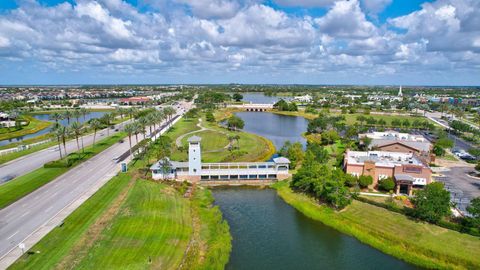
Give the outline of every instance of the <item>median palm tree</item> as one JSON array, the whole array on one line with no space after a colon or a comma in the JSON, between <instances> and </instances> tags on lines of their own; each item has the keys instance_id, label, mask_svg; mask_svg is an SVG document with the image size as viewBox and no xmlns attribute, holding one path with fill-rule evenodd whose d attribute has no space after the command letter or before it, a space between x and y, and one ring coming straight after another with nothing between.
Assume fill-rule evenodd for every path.
<instances>
[{"instance_id":1,"label":"median palm tree","mask_svg":"<svg viewBox=\"0 0 480 270\"><path fill-rule=\"evenodd\" d=\"M143 137L144 140L146 137L146 128L148 124L148 119L146 117L142 117L136 122L139 124L140 128L140 133L142 133Z\"/></svg>"},{"instance_id":2,"label":"median palm tree","mask_svg":"<svg viewBox=\"0 0 480 270\"><path fill-rule=\"evenodd\" d=\"M159 111L155 112L156 123L157 122L160 127L162 123L165 119L165 113L164 115L163 111Z\"/></svg>"},{"instance_id":3,"label":"median palm tree","mask_svg":"<svg viewBox=\"0 0 480 270\"><path fill-rule=\"evenodd\" d=\"M101 128L101 122L97 119L95 118L90 121L90 127L94 130L93 145L94 147L95 145L96 134L98 130L99 129Z\"/></svg>"},{"instance_id":4,"label":"median palm tree","mask_svg":"<svg viewBox=\"0 0 480 270\"><path fill-rule=\"evenodd\" d=\"M170 121L172 117L176 112L176 110L172 107L168 106L170 107L166 107L164 110L164 113L167 117L169 121Z\"/></svg>"},{"instance_id":5,"label":"median palm tree","mask_svg":"<svg viewBox=\"0 0 480 270\"><path fill-rule=\"evenodd\" d=\"M114 115L111 113L105 113L101 118L101 122L105 124L107 127L107 136L109 136L109 132L112 122L114 119Z\"/></svg>"},{"instance_id":6,"label":"median palm tree","mask_svg":"<svg viewBox=\"0 0 480 270\"><path fill-rule=\"evenodd\" d=\"M63 126L61 127L59 126L57 126L53 131L54 134L57 139L59 152L60 156L60 160L61 159L63 158L62 153L61 144L62 146L62 139L65 133L64 127Z\"/></svg>"},{"instance_id":7,"label":"median palm tree","mask_svg":"<svg viewBox=\"0 0 480 270\"><path fill-rule=\"evenodd\" d=\"M138 122L135 122L134 125L134 133L136 140L137 145L138 143L138 134L141 133L142 129L141 123L140 125Z\"/></svg>"},{"instance_id":8,"label":"median palm tree","mask_svg":"<svg viewBox=\"0 0 480 270\"><path fill-rule=\"evenodd\" d=\"M150 133L152 136L152 125L154 132L156 129L156 122L157 120L155 115L157 114L154 111L146 116L147 124L149 127Z\"/></svg>"},{"instance_id":9,"label":"median palm tree","mask_svg":"<svg viewBox=\"0 0 480 270\"><path fill-rule=\"evenodd\" d=\"M67 119L67 124L70 125L70 120L72 116L72 112L68 110L66 110L63 114L63 118L66 119Z\"/></svg>"},{"instance_id":10,"label":"median palm tree","mask_svg":"<svg viewBox=\"0 0 480 270\"><path fill-rule=\"evenodd\" d=\"M85 108L81 108L80 111L80 113L83 117L85 123L86 120L86 115L88 114L88 110Z\"/></svg>"},{"instance_id":11,"label":"median palm tree","mask_svg":"<svg viewBox=\"0 0 480 270\"><path fill-rule=\"evenodd\" d=\"M76 119L77 122L79 122L79 119L81 115L81 113L79 109L77 109L72 112L72 117Z\"/></svg>"},{"instance_id":12,"label":"median palm tree","mask_svg":"<svg viewBox=\"0 0 480 270\"><path fill-rule=\"evenodd\" d=\"M82 125L78 122L73 122L70 126L70 130L71 132L74 136L76 140L78 152L79 155L80 153L80 149L79 138L82 134Z\"/></svg>"},{"instance_id":13,"label":"median palm tree","mask_svg":"<svg viewBox=\"0 0 480 270\"><path fill-rule=\"evenodd\" d=\"M128 135L129 139L129 147L130 155L132 155L132 147L131 138L133 133L134 135L135 131L135 125L134 123L130 123L125 125L124 130Z\"/></svg>"},{"instance_id":14,"label":"median palm tree","mask_svg":"<svg viewBox=\"0 0 480 270\"><path fill-rule=\"evenodd\" d=\"M54 120L56 124L57 127L60 124L57 122L63 118L61 114L57 112L55 112L51 114L49 118L50 120Z\"/></svg>"}]
</instances>

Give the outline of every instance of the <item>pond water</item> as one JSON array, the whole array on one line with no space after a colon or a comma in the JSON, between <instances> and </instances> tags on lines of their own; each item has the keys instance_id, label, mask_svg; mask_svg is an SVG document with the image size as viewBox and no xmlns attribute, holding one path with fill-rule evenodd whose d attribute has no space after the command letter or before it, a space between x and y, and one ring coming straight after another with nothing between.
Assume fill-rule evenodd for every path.
<instances>
[{"instance_id":1,"label":"pond water","mask_svg":"<svg viewBox=\"0 0 480 270\"><path fill-rule=\"evenodd\" d=\"M12 143L18 142L23 140L32 138L49 133L52 129L53 125L52 126L34 133L6 140L1 140L0 142L0 146L3 146ZM106 112L90 112L84 116L86 117L84 119L83 114L78 120L81 123L87 122L91 119L95 118L99 118L103 116ZM49 121L54 122L53 120L50 120L50 114L36 114L38 115L33 115L34 118L45 121ZM59 121L59 123L65 126L69 124L67 119L64 119ZM71 123L76 120L78 119L72 118L71 117L70 122Z\"/></svg>"},{"instance_id":2,"label":"pond water","mask_svg":"<svg viewBox=\"0 0 480 270\"><path fill-rule=\"evenodd\" d=\"M307 131L308 122L309 121L302 117L290 116L281 115L267 112L238 112L234 113L245 121L245 126L243 130L252 133L262 136L272 141L278 151L283 146L286 141L295 142L301 142L304 146L306 143L306 139L300 135Z\"/></svg>"},{"instance_id":3,"label":"pond water","mask_svg":"<svg viewBox=\"0 0 480 270\"><path fill-rule=\"evenodd\" d=\"M391 270L402 269L416 269L415 267L364 244L354 238L341 233L307 217L286 203L277 195L275 190L240 187L213 188L216 205L220 207L224 217L228 221L233 239L232 243L233 247L226 269L323 269L387 269ZM301 135L306 129L308 121L301 117L293 117L261 112L241 112L236 114L245 121L245 130L265 137L273 141L278 150L286 140L305 142Z\"/></svg>"},{"instance_id":4,"label":"pond water","mask_svg":"<svg viewBox=\"0 0 480 270\"><path fill-rule=\"evenodd\" d=\"M232 244L232 251L226 269L240 270L267 269L367 269L416 269L415 267L363 244L354 238L341 233L318 222L308 218L286 203L271 189L259 189L240 187L230 187L226 188L214 188L213 193L216 203L220 208L229 225L233 239Z\"/></svg>"},{"instance_id":5,"label":"pond water","mask_svg":"<svg viewBox=\"0 0 480 270\"><path fill-rule=\"evenodd\" d=\"M291 97L275 96L267 96L262 92L249 92L245 93L241 93L243 96L243 101L246 102L261 104L273 104L280 100L281 99L287 100L291 100L292 98Z\"/></svg>"}]
</instances>

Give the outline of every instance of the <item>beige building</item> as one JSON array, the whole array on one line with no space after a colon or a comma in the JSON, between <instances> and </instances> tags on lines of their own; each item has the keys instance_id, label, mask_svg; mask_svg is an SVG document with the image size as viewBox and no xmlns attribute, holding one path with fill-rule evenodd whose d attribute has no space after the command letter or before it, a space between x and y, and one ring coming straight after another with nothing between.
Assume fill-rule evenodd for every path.
<instances>
[{"instance_id":1,"label":"beige building","mask_svg":"<svg viewBox=\"0 0 480 270\"><path fill-rule=\"evenodd\" d=\"M344 168L346 172L357 177L361 175L370 175L373 179L373 184L369 187L376 188L379 180L387 178L393 178L396 184L395 192L411 195L413 188L422 188L431 182L431 177L432 171L425 162L413 153L392 152L382 151L347 151L345 155L344 164Z\"/></svg>"},{"instance_id":2,"label":"beige building","mask_svg":"<svg viewBox=\"0 0 480 270\"><path fill-rule=\"evenodd\" d=\"M386 151L391 152L412 153L414 154L426 162L429 163L434 161L434 155L431 154L433 146L424 136L398 132L394 131L388 131L384 132L374 132L362 134L359 135L359 138L367 137L372 140L369 146L370 150Z\"/></svg>"}]
</instances>

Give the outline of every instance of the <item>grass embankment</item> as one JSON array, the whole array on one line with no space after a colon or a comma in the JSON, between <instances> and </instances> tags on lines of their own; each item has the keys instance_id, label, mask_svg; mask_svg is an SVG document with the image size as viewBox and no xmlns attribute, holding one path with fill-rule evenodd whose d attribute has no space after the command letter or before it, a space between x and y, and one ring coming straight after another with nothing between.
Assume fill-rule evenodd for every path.
<instances>
[{"instance_id":1,"label":"grass embankment","mask_svg":"<svg viewBox=\"0 0 480 270\"><path fill-rule=\"evenodd\" d=\"M44 121L39 120L31 116L27 115L23 116L23 118L30 123L26 126L22 126L21 130L14 127L10 128L10 132L7 128L1 128L0 131L0 140L6 140L14 138L23 136L28 134L32 134L44 129L48 127L52 124L52 122Z\"/></svg>"},{"instance_id":2,"label":"grass embankment","mask_svg":"<svg viewBox=\"0 0 480 270\"><path fill-rule=\"evenodd\" d=\"M231 239L228 227L217 207L212 207L213 198L209 190L198 188L192 199L184 198L181 192L166 184L141 179L146 175L139 169L147 165L140 161L129 169L128 173L119 173L66 219L63 225L53 230L15 263L10 269L166 269L223 269L228 260Z\"/></svg>"},{"instance_id":3,"label":"grass embankment","mask_svg":"<svg viewBox=\"0 0 480 270\"><path fill-rule=\"evenodd\" d=\"M65 162L69 158L74 158L81 157L77 160L69 167L59 168L40 168L22 176L16 178L0 186L0 209L5 207L32 192L42 186L48 183L77 165L103 151L114 144L118 142L118 140L126 136L122 131L116 134L98 141L94 146L85 147L84 153L79 155L75 152L70 154L61 161Z\"/></svg>"},{"instance_id":4,"label":"grass embankment","mask_svg":"<svg viewBox=\"0 0 480 270\"><path fill-rule=\"evenodd\" d=\"M446 269L476 269L480 267L480 239L471 235L463 234L426 223L414 221L403 215L389 211L385 209L357 201L353 201L353 203L341 212L336 212L332 209L317 202L306 195L295 193L290 189L288 181L277 182L273 187L285 201L310 218L317 220L344 233L351 235L363 242L386 253L406 261L427 268Z\"/></svg>"},{"instance_id":5,"label":"grass embankment","mask_svg":"<svg viewBox=\"0 0 480 270\"><path fill-rule=\"evenodd\" d=\"M221 127L216 123L207 122L203 117L202 125L209 130L200 131L184 137L181 141L183 149L175 148L171 156L172 160L183 161L188 160L188 138L194 135L198 136L202 138L201 147L202 145L202 162L220 162L263 161L269 159L275 152L275 148L269 140L257 135L241 131L231 131L225 128ZM176 123L166 135L170 137L175 142L178 137L184 134L201 129L197 126L198 119L187 120L183 119ZM230 142L227 137L237 135L239 136L238 142L233 140L232 144L239 149L231 150L227 149Z\"/></svg>"}]
</instances>

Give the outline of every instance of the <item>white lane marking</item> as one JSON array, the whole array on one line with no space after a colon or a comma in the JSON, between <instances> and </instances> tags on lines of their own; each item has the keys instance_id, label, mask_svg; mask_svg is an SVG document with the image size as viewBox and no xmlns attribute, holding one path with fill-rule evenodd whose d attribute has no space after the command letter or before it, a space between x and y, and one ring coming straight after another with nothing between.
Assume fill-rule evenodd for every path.
<instances>
[{"instance_id":1,"label":"white lane marking","mask_svg":"<svg viewBox=\"0 0 480 270\"><path fill-rule=\"evenodd\" d=\"M30 211L26 211L25 213L20 216L23 217L29 213L30 213Z\"/></svg>"},{"instance_id":2,"label":"white lane marking","mask_svg":"<svg viewBox=\"0 0 480 270\"><path fill-rule=\"evenodd\" d=\"M18 233L20 231L16 231L16 232L6 239L9 240L10 239Z\"/></svg>"},{"instance_id":3,"label":"white lane marking","mask_svg":"<svg viewBox=\"0 0 480 270\"><path fill-rule=\"evenodd\" d=\"M26 205L26 203L24 203L23 202L22 207L25 207Z\"/></svg>"},{"instance_id":4,"label":"white lane marking","mask_svg":"<svg viewBox=\"0 0 480 270\"><path fill-rule=\"evenodd\" d=\"M51 206L44 211L45 213L51 210L53 206Z\"/></svg>"}]
</instances>

